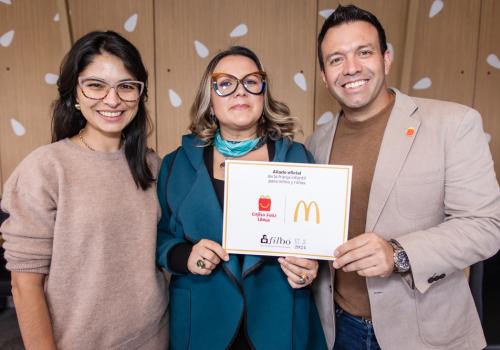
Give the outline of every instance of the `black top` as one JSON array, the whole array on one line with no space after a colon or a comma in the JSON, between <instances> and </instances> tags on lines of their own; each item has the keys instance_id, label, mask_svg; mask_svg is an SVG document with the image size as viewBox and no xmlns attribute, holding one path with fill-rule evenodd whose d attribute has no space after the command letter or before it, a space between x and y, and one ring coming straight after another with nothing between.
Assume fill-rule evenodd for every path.
<instances>
[{"instance_id":1,"label":"black top","mask_svg":"<svg viewBox=\"0 0 500 350\"><path fill-rule=\"evenodd\" d=\"M0 282L3 281L9 281L10 279L10 274L5 268L6 262L4 258L4 251L0 244ZM0 227L2 223L2 222L6 220L7 219L9 215L1 210L0 211ZM2 294L2 291L0 291L0 294Z\"/></svg>"}]
</instances>

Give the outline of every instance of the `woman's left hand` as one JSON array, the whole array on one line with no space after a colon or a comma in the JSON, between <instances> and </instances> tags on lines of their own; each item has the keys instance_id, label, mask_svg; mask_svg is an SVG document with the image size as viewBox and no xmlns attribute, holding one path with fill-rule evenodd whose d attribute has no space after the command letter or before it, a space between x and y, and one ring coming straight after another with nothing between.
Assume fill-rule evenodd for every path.
<instances>
[{"instance_id":1,"label":"woman's left hand","mask_svg":"<svg viewBox=\"0 0 500 350\"><path fill-rule=\"evenodd\" d=\"M290 286L295 289L302 288L312 283L317 276L318 266L319 266L317 261L303 258L293 257L290 256L285 258L281 257L278 260L284 273L287 275Z\"/></svg>"}]
</instances>

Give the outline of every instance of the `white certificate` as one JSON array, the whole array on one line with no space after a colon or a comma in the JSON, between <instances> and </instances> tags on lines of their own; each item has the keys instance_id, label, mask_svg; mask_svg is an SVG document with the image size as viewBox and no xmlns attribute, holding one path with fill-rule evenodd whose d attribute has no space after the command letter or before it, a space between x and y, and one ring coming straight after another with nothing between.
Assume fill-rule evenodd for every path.
<instances>
[{"instance_id":1,"label":"white certificate","mask_svg":"<svg viewBox=\"0 0 500 350\"><path fill-rule=\"evenodd\" d=\"M325 260L334 260L333 253L335 248L346 241L348 232L349 211L352 167L320 164L285 163L226 160L225 165L225 189L223 235L223 247L228 253L279 256L294 256Z\"/></svg>"}]
</instances>

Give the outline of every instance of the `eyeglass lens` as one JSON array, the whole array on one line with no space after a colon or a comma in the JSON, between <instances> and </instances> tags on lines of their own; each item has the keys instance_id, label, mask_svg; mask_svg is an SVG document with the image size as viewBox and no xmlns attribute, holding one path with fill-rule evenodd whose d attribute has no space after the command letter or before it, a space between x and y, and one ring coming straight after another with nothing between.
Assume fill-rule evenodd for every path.
<instances>
[{"instance_id":1,"label":"eyeglass lens","mask_svg":"<svg viewBox=\"0 0 500 350\"><path fill-rule=\"evenodd\" d=\"M220 74L215 77L214 81L214 88L219 96L227 96L233 93L237 90L239 83L241 83L246 91L252 94L258 95L263 91L265 84L263 77L258 73L252 73L240 79L228 74Z\"/></svg>"},{"instance_id":2,"label":"eyeglass lens","mask_svg":"<svg viewBox=\"0 0 500 350\"><path fill-rule=\"evenodd\" d=\"M130 81L124 81L117 84L115 86L111 86L107 83L103 81L97 80L83 80L80 85L82 89L83 94L87 97L91 99L104 99L108 94L111 88L113 87L116 92L121 100L131 102L138 100L142 92L142 85L140 82Z\"/></svg>"}]
</instances>

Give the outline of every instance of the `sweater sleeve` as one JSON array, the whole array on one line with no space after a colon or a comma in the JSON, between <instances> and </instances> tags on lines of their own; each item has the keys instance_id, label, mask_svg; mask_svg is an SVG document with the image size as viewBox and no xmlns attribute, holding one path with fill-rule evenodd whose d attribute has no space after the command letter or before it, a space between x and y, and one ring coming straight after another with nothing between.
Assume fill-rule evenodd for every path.
<instances>
[{"instance_id":1,"label":"sweater sleeve","mask_svg":"<svg viewBox=\"0 0 500 350\"><path fill-rule=\"evenodd\" d=\"M43 167L39 159L32 159L35 157L30 157L21 163L8 180L4 188L4 196L1 203L3 211L9 214L8 218L2 225L0 230L5 241L4 246L7 263L6 268L11 271L22 272L31 272L49 274L52 253L53 233L57 207L56 202L55 177L47 167Z\"/></svg>"},{"instance_id":2,"label":"sweater sleeve","mask_svg":"<svg viewBox=\"0 0 500 350\"><path fill-rule=\"evenodd\" d=\"M147 163L154 178L157 179L161 164L161 159L155 151L151 149L148 149L147 156L146 154Z\"/></svg>"}]
</instances>

